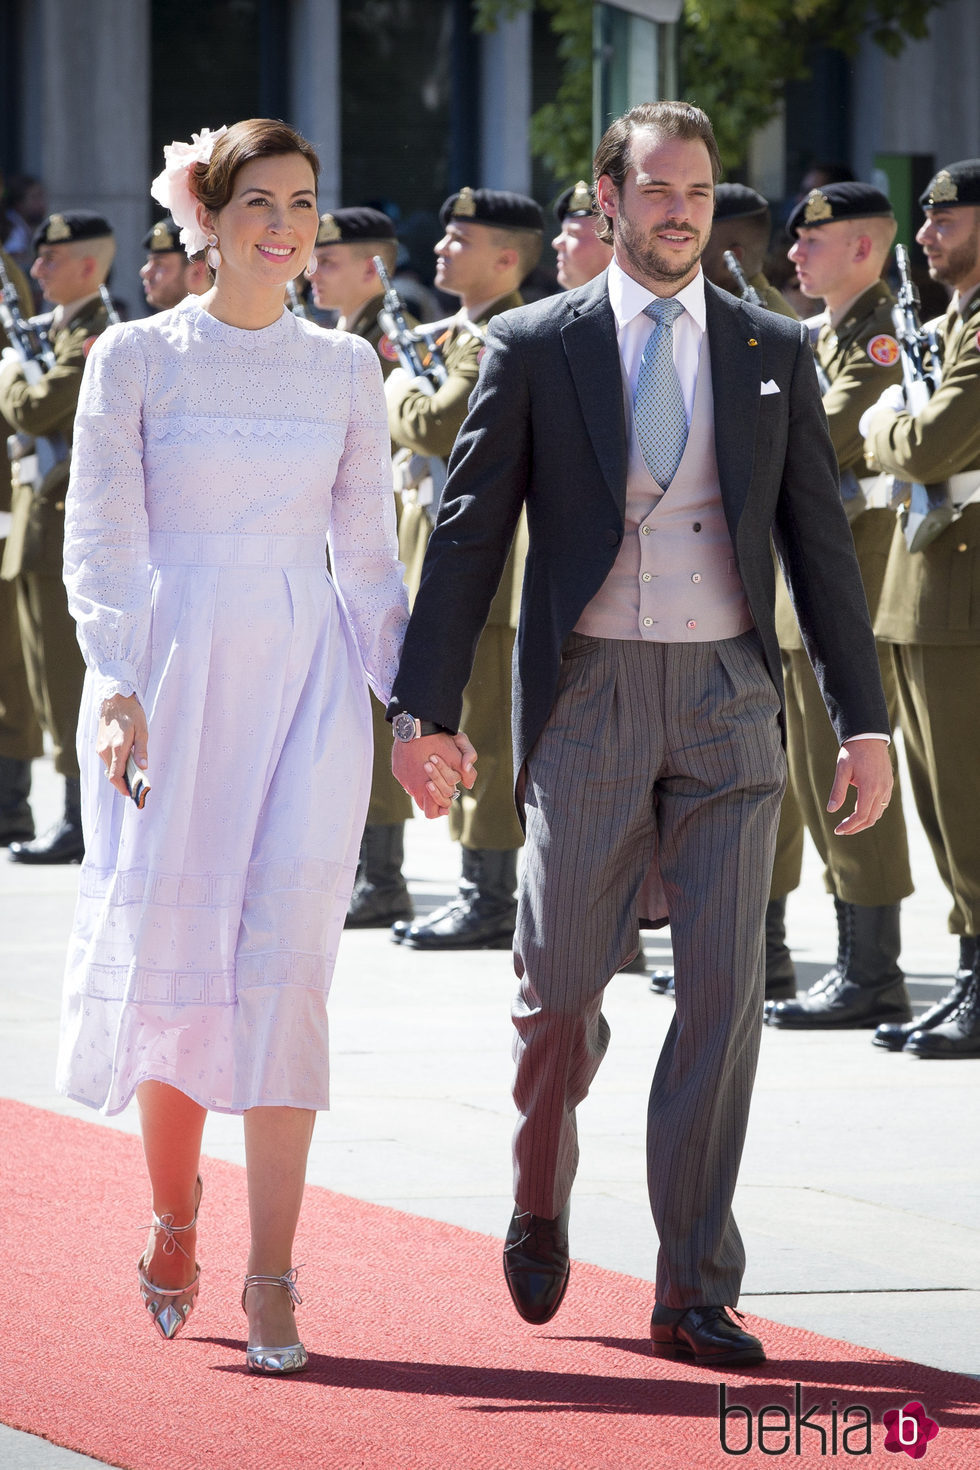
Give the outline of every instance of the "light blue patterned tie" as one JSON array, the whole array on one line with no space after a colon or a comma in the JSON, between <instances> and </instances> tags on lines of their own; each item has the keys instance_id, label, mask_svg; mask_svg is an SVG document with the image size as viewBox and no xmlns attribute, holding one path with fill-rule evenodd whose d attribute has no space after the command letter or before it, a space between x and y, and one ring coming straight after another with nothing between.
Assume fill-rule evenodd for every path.
<instances>
[{"instance_id":1,"label":"light blue patterned tie","mask_svg":"<svg viewBox=\"0 0 980 1470\"><path fill-rule=\"evenodd\" d=\"M673 360L673 324L686 308L675 298L655 299L643 310L655 323L642 356L634 396L634 420L637 437L647 467L658 484L667 488L675 474L684 452L688 429L683 393Z\"/></svg>"}]
</instances>

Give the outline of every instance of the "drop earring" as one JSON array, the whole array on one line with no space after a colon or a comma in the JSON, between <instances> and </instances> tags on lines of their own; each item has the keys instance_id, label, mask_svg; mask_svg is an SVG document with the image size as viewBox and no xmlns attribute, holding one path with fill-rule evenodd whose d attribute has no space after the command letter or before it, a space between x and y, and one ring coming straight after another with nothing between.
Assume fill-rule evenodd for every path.
<instances>
[{"instance_id":1,"label":"drop earring","mask_svg":"<svg viewBox=\"0 0 980 1470\"><path fill-rule=\"evenodd\" d=\"M222 258L220 253L218 237L212 234L207 237L206 264L212 272L216 274L222 262Z\"/></svg>"},{"instance_id":2,"label":"drop earring","mask_svg":"<svg viewBox=\"0 0 980 1470\"><path fill-rule=\"evenodd\" d=\"M315 253L310 259L304 271L305 276L310 279L316 274L318 267L318 261Z\"/></svg>"}]
</instances>

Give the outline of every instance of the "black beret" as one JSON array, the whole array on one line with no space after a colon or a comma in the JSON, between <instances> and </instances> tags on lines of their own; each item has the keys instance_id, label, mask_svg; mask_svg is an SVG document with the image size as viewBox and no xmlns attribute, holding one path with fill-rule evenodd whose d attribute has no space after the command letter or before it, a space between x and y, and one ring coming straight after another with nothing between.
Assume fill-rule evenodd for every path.
<instances>
[{"instance_id":1,"label":"black beret","mask_svg":"<svg viewBox=\"0 0 980 1470\"><path fill-rule=\"evenodd\" d=\"M879 217L894 218L894 211L886 195L874 186L858 181L845 181L828 184L812 191L794 207L787 220L787 231L794 236L800 228L811 228L843 220Z\"/></svg>"},{"instance_id":2,"label":"black beret","mask_svg":"<svg viewBox=\"0 0 980 1470\"><path fill-rule=\"evenodd\" d=\"M171 216L167 215L153 225L143 238L142 244L144 249L151 254L176 253L184 254L184 248L179 239L179 228Z\"/></svg>"},{"instance_id":3,"label":"black beret","mask_svg":"<svg viewBox=\"0 0 980 1470\"><path fill-rule=\"evenodd\" d=\"M397 238L395 226L390 217L381 211L367 206L336 209L321 216L315 245L341 244L393 240Z\"/></svg>"},{"instance_id":4,"label":"black beret","mask_svg":"<svg viewBox=\"0 0 980 1470\"><path fill-rule=\"evenodd\" d=\"M716 185L714 193L714 220L744 218L762 214L769 210L769 204L765 197L750 187L740 183L723 183Z\"/></svg>"},{"instance_id":5,"label":"black beret","mask_svg":"<svg viewBox=\"0 0 980 1470\"><path fill-rule=\"evenodd\" d=\"M533 199L518 193L487 189L474 190L466 186L446 200L440 210L440 221L444 229L452 218L504 229L522 229L543 233L544 219L541 209Z\"/></svg>"},{"instance_id":6,"label":"black beret","mask_svg":"<svg viewBox=\"0 0 980 1470\"><path fill-rule=\"evenodd\" d=\"M91 211L77 210L50 214L42 223L34 234L33 243L35 250L44 245L76 242L91 239L113 237L113 229L105 218Z\"/></svg>"},{"instance_id":7,"label":"black beret","mask_svg":"<svg viewBox=\"0 0 980 1470\"><path fill-rule=\"evenodd\" d=\"M942 169L936 174L920 197L919 202L922 207L948 207L960 205L980 205L980 159L974 158L953 163Z\"/></svg>"},{"instance_id":8,"label":"black beret","mask_svg":"<svg viewBox=\"0 0 980 1470\"><path fill-rule=\"evenodd\" d=\"M576 184L564 190L555 201L553 207L554 213L559 223L563 223L567 216L574 218L594 218L593 197L591 185L580 179Z\"/></svg>"}]
</instances>

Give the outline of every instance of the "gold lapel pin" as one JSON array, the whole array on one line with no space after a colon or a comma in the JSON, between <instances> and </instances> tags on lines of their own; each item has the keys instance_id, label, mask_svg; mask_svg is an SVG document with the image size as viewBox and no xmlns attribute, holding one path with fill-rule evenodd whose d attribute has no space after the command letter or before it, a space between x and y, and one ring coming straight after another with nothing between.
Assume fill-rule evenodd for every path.
<instances>
[{"instance_id":1,"label":"gold lapel pin","mask_svg":"<svg viewBox=\"0 0 980 1470\"><path fill-rule=\"evenodd\" d=\"M758 344L756 338L749 338L747 344L751 347L756 347Z\"/></svg>"}]
</instances>

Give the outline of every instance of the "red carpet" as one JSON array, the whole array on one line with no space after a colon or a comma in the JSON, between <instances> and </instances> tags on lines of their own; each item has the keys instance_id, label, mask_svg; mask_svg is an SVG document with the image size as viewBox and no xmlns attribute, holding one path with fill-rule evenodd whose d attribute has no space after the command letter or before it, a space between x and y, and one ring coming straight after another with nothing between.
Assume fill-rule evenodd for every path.
<instances>
[{"instance_id":1,"label":"red carpet","mask_svg":"<svg viewBox=\"0 0 980 1470\"><path fill-rule=\"evenodd\" d=\"M501 1278L500 1241L310 1187L295 1258L302 1263L300 1329L311 1355L311 1370L291 1380L260 1380L244 1370L244 1317L237 1306L246 1248L245 1173L234 1165L207 1160L198 1252L203 1265L201 1301L180 1338L169 1344L153 1335L136 1293L136 1261L145 1241L146 1191L139 1143L126 1135L11 1102L0 1102L0 1421L129 1470L481 1470L681 1470L700 1466L847 1463L871 1441L856 1463L900 1470L910 1459L884 1450L883 1413L918 1399L940 1427L924 1455L929 1470L980 1464L977 1382L751 1318L773 1360L762 1369L708 1373L650 1357L645 1334L651 1305L650 1284L587 1265L574 1265L570 1290L558 1317L544 1328L527 1327L514 1314ZM723 1379L729 1402L747 1406L753 1417L753 1449L733 1460L719 1440L719 1384ZM788 1433L770 1412L765 1455L758 1454L759 1410L770 1403L788 1410ZM746 1413L729 1415L728 1451L746 1445ZM795 1449L794 1384L801 1383L801 1451ZM845 1409L867 1408L872 1426L865 1440L862 1415Z\"/></svg>"}]
</instances>

